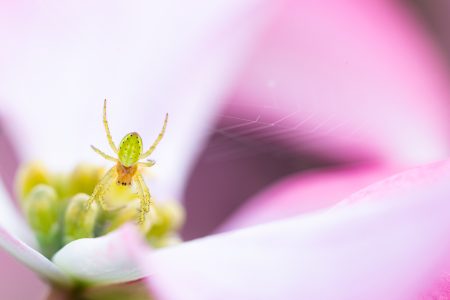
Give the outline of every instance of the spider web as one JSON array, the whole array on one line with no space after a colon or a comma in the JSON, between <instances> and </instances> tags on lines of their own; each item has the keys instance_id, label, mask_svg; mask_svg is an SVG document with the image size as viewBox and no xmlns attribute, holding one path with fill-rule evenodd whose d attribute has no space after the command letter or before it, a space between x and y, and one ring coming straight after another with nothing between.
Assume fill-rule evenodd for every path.
<instances>
[{"instance_id":1,"label":"spider web","mask_svg":"<svg viewBox=\"0 0 450 300\"><path fill-rule=\"evenodd\" d=\"M275 100L271 103L258 105L245 105L232 103L219 115L217 125L210 133L212 137L207 147L207 155L204 159L209 162L220 160L233 160L263 153L278 156L306 151L312 151L314 145L322 142L326 139L339 139L340 143L351 139L363 129L363 124L356 128L347 121L338 120L335 115L330 114L326 117L320 116L315 112L306 113L298 107L288 109L281 107ZM236 146L230 148L230 141ZM345 134L335 134L340 130Z\"/></svg>"}]
</instances>

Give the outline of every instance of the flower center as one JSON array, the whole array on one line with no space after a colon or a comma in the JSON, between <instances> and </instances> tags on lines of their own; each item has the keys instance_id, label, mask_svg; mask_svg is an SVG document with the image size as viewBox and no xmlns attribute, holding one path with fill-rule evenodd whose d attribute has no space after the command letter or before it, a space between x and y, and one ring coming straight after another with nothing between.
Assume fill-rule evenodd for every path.
<instances>
[{"instance_id":1,"label":"flower center","mask_svg":"<svg viewBox=\"0 0 450 300\"><path fill-rule=\"evenodd\" d=\"M108 210L103 210L94 203L90 209L86 211L86 203L95 186L104 173L104 169L92 165L80 164L71 172L67 174L50 173L41 163L31 163L23 167L20 171L16 181L17 192L24 215L34 233L39 244L41 253L50 258L60 249L70 242L82 238L90 238L102 236L118 228L125 223L137 221L139 214L140 200L133 187L113 184L105 196L105 202L108 206ZM144 237L152 247L162 247L181 242L178 232L184 221L184 210L177 201L154 201L150 213L143 224L138 225Z\"/></svg>"}]
</instances>

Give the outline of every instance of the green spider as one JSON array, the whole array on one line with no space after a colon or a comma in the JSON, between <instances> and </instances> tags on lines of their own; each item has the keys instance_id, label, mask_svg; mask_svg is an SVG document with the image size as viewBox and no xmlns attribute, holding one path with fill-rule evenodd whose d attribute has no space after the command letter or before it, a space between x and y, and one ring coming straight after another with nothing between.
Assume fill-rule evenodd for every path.
<instances>
[{"instance_id":1,"label":"green spider","mask_svg":"<svg viewBox=\"0 0 450 300\"><path fill-rule=\"evenodd\" d=\"M144 223L146 214L150 211L151 201L151 195L139 170L139 167L152 167L156 162L152 160L148 160L143 162L139 161L148 157L155 149L164 136L168 120L168 113L166 115L162 129L156 139L147 151L143 152L142 140L140 136L137 132L131 132L124 136L120 143L119 148L117 148L113 141L110 133L106 115L106 100L105 98L103 109L103 122L109 144L112 149L119 157L115 158L90 145L93 150L107 160L114 161L116 165L109 169L103 177L98 183L95 188L87 203L87 209L89 209L93 202L97 201L103 209L107 209L103 198L109 187L114 181L119 185L129 186L134 183L141 201L140 210L139 223Z\"/></svg>"}]
</instances>

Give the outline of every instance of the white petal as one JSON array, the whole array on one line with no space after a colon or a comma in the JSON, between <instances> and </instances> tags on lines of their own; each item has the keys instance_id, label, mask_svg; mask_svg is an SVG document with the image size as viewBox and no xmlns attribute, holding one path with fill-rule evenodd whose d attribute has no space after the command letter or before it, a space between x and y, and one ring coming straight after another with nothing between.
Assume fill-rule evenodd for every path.
<instances>
[{"instance_id":1,"label":"white petal","mask_svg":"<svg viewBox=\"0 0 450 300\"><path fill-rule=\"evenodd\" d=\"M71 283L70 279L63 273L54 264L41 254L10 234L8 231L1 227L0 228L0 247L2 248L21 262L46 279L63 285L70 285Z\"/></svg>"},{"instance_id":2,"label":"white petal","mask_svg":"<svg viewBox=\"0 0 450 300\"><path fill-rule=\"evenodd\" d=\"M37 157L56 167L71 166L82 159L103 163L102 159L90 150L89 145L94 143L109 152L101 120L103 98L108 98L110 128L117 144L125 133L137 130L143 137L146 148L155 139L161 127L166 112L171 114L165 138L155 153L161 171L162 195L178 196L183 179L212 119L212 115L231 81L240 58L251 43L253 36L261 24L261 16L269 10L259 7L263 0L251 0L189 1L177 0L173 1L138 1L133 3L102 1L73 6L52 2L36 2L30 6L4 5L0 10L0 36L3 46L0 50L0 96L3 108L11 114L20 129L15 136L26 158Z\"/></svg>"},{"instance_id":3,"label":"white petal","mask_svg":"<svg viewBox=\"0 0 450 300\"><path fill-rule=\"evenodd\" d=\"M89 238L73 241L57 252L53 258L53 262L60 268L75 279L88 283L103 284L117 283L131 281L143 277L142 269L139 265L138 258L141 249L149 249L143 246L135 228L131 225L126 225L119 229L109 234L98 238Z\"/></svg>"},{"instance_id":4,"label":"white petal","mask_svg":"<svg viewBox=\"0 0 450 300\"><path fill-rule=\"evenodd\" d=\"M415 299L430 286L441 273L448 270L442 269L449 257L450 247L450 161L406 172L365 189L334 208L296 218L202 239L158 251L147 264L148 269L155 273L148 280L153 291L163 299L387 299Z\"/></svg>"},{"instance_id":5,"label":"white petal","mask_svg":"<svg viewBox=\"0 0 450 300\"><path fill-rule=\"evenodd\" d=\"M2 182L0 180L0 226L10 234L21 240L30 246L36 248L37 243L31 231L24 221L23 217L19 215L10 198Z\"/></svg>"}]
</instances>

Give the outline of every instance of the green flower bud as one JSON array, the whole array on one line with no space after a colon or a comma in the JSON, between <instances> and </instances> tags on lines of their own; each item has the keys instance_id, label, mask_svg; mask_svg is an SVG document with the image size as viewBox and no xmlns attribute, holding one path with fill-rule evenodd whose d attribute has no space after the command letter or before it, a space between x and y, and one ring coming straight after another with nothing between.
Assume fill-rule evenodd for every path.
<instances>
[{"instance_id":1,"label":"green flower bud","mask_svg":"<svg viewBox=\"0 0 450 300\"><path fill-rule=\"evenodd\" d=\"M182 240L177 234L173 233L174 234L169 234L165 236L157 237L148 237L148 241L152 247L157 248L161 248L176 245L182 242Z\"/></svg>"},{"instance_id":2,"label":"green flower bud","mask_svg":"<svg viewBox=\"0 0 450 300\"><path fill-rule=\"evenodd\" d=\"M49 184L50 180L50 176L47 170L41 163L37 162L32 162L27 164L20 168L16 178L16 188L17 194L23 206L24 202L28 195L35 186L39 184Z\"/></svg>"},{"instance_id":3,"label":"green flower bud","mask_svg":"<svg viewBox=\"0 0 450 300\"><path fill-rule=\"evenodd\" d=\"M110 222L108 226L106 227L105 234L114 230L126 223L131 222L135 223L139 216L140 200L133 200L126 205L119 209L110 212L107 218ZM153 216L149 215L142 224L136 224L144 234L148 232L152 224L152 217Z\"/></svg>"},{"instance_id":4,"label":"green flower bud","mask_svg":"<svg viewBox=\"0 0 450 300\"><path fill-rule=\"evenodd\" d=\"M64 229L63 240L64 244L66 244L77 239L94 237L94 231L96 224L97 216L99 212L99 209L96 203L92 204L89 210L86 210L86 204L89 198L90 197L86 194L81 193L74 196L70 201L66 209L64 220Z\"/></svg>"},{"instance_id":5,"label":"green flower bud","mask_svg":"<svg viewBox=\"0 0 450 300\"><path fill-rule=\"evenodd\" d=\"M177 231L181 227L184 222L185 218L185 213L183 208L178 202L174 201L168 201L162 202L154 206L154 215L156 215L153 221L152 226L150 230L147 235L149 240L153 237L161 237L165 236L169 233Z\"/></svg>"},{"instance_id":6,"label":"green flower bud","mask_svg":"<svg viewBox=\"0 0 450 300\"><path fill-rule=\"evenodd\" d=\"M109 188L107 193L106 193L104 197L105 201L109 204L109 207L114 208L122 208L122 207L130 205L130 203L137 199L137 194L128 186L124 186L116 184L112 184ZM134 205L133 203L132 206Z\"/></svg>"},{"instance_id":7,"label":"green flower bud","mask_svg":"<svg viewBox=\"0 0 450 300\"><path fill-rule=\"evenodd\" d=\"M50 186L42 184L38 184L30 191L25 201L25 215L31 227L35 233L43 254L50 258L59 248L60 246L60 227L58 222L60 206L58 202L57 195L54 189Z\"/></svg>"},{"instance_id":8,"label":"green flower bud","mask_svg":"<svg viewBox=\"0 0 450 300\"><path fill-rule=\"evenodd\" d=\"M74 195L78 193L84 193L90 195L93 191L96 185L101 178L104 173L104 169L90 164L79 164L71 173L69 176L68 185L68 192L70 196Z\"/></svg>"},{"instance_id":9,"label":"green flower bud","mask_svg":"<svg viewBox=\"0 0 450 300\"><path fill-rule=\"evenodd\" d=\"M54 188L57 193L58 197L59 198L61 202L65 200L69 197L68 188L68 177L66 174L60 173L52 173L50 177L50 185Z\"/></svg>"}]
</instances>

